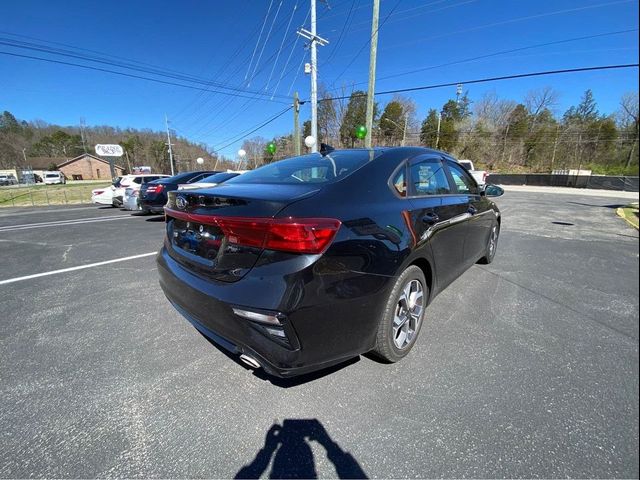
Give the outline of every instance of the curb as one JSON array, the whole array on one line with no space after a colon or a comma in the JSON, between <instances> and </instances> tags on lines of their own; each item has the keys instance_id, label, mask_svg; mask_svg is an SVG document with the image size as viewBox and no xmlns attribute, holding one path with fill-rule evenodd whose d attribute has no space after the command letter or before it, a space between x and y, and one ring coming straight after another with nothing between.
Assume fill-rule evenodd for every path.
<instances>
[{"instance_id":1,"label":"curb","mask_svg":"<svg viewBox=\"0 0 640 480\"><path fill-rule=\"evenodd\" d=\"M616 209L616 214L620 217L632 227L637 230L639 230L639 227L628 219L624 213L624 207L621 207Z\"/></svg>"}]
</instances>

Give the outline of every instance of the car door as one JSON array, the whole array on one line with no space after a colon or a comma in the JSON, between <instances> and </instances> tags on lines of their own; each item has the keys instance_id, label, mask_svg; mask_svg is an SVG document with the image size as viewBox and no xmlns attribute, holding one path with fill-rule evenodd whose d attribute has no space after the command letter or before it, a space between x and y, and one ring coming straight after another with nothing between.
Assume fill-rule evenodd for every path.
<instances>
[{"instance_id":1,"label":"car door","mask_svg":"<svg viewBox=\"0 0 640 480\"><path fill-rule=\"evenodd\" d=\"M409 201L413 208L412 216L418 241L418 245L429 244L432 250L439 287L442 288L447 285L459 275L463 258L464 241L466 233L466 223L459 221L459 217L466 209L461 200L452 195L452 187L444 165L444 159L438 155L424 155L415 158L409 163L408 176Z\"/></svg>"},{"instance_id":2,"label":"car door","mask_svg":"<svg viewBox=\"0 0 640 480\"><path fill-rule=\"evenodd\" d=\"M471 175L459 164L451 160L447 160L447 165L457 193L461 201L465 202L465 210L468 214L468 225L464 248L464 262L466 266L473 264L484 254L486 247L490 230L496 215L491 215L494 211L489 209L486 201L482 198L480 189Z\"/></svg>"}]
</instances>

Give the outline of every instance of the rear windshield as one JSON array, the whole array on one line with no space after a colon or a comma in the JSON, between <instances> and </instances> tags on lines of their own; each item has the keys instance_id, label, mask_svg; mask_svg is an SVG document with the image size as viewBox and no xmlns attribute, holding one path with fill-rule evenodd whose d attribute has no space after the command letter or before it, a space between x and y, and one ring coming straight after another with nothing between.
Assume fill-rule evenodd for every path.
<instances>
[{"instance_id":1,"label":"rear windshield","mask_svg":"<svg viewBox=\"0 0 640 480\"><path fill-rule=\"evenodd\" d=\"M230 173L222 172L205 177L197 182L194 183L221 183L226 181L237 176L237 173Z\"/></svg>"},{"instance_id":2,"label":"rear windshield","mask_svg":"<svg viewBox=\"0 0 640 480\"><path fill-rule=\"evenodd\" d=\"M287 159L263 166L255 170L247 172L228 181L227 184L245 183L254 184L260 183L279 184L327 184L343 179L371 160L381 153L373 150L350 150L348 151L336 151L323 156L318 153Z\"/></svg>"},{"instance_id":3,"label":"rear windshield","mask_svg":"<svg viewBox=\"0 0 640 480\"><path fill-rule=\"evenodd\" d=\"M49 173L51 174L46 174L45 177L48 178L58 178L60 175L56 173Z\"/></svg>"}]
</instances>

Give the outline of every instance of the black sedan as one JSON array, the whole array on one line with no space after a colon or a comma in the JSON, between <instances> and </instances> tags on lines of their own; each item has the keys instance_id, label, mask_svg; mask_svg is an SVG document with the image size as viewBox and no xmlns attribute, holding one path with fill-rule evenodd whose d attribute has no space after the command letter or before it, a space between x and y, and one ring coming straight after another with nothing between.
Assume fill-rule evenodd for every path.
<instances>
[{"instance_id":1,"label":"black sedan","mask_svg":"<svg viewBox=\"0 0 640 480\"><path fill-rule=\"evenodd\" d=\"M157 258L161 285L170 302L202 333L252 366L284 378L320 369L372 350L385 361L398 361L411 350L425 320L425 308L434 297L475 262L491 263L496 251L501 221L499 209L488 197L502 194L501 188L491 185L481 188L457 161L443 152L422 148L405 147L336 151L291 158L246 173L212 189L171 192L166 209L166 238Z\"/></svg>"},{"instance_id":2,"label":"black sedan","mask_svg":"<svg viewBox=\"0 0 640 480\"><path fill-rule=\"evenodd\" d=\"M163 208L167 201L167 193L178 189L179 184L193 183L211 175L220 172L214 171L194 171L177 174L171 177L164 178L151 182L143 184L140 189L139 196L139 201L141 209L141 213L163 213Z\"/></svg>"}]
</instances>

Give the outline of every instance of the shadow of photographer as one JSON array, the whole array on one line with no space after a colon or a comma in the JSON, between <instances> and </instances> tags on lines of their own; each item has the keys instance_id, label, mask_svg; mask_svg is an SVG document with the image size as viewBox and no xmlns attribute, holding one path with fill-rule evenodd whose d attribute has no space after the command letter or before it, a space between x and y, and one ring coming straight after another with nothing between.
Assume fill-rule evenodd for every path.
<instances>
[{"instance_id":1,"label":"shadow of photographer","mask_svg":"<svg viewBox=\"0 0 640 480\"><path fill-rule=\"evenodd\" d=\"M234 478L239 479L257 479L266 471L273 457L271 470L268 478L317 478L314 457L310 442L314 441L323 446L327 453L327 457L335 466L337 477L343 479L368 478L363 470L351 454L342 450L338 444L333 441L320 422L316 419L285 419L281 425L276 423L270 427L266 435L264 445L258 452L252 462L241 468Z\"/></svg>"}]
</instances>

